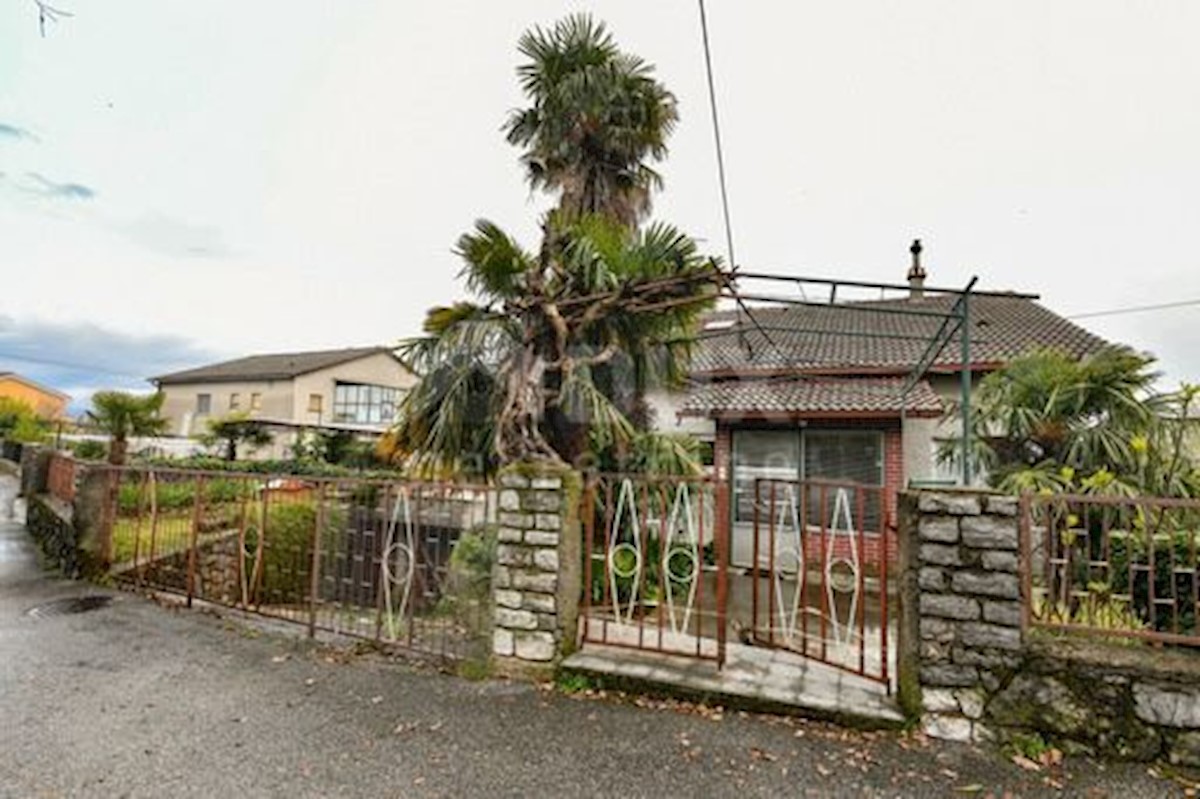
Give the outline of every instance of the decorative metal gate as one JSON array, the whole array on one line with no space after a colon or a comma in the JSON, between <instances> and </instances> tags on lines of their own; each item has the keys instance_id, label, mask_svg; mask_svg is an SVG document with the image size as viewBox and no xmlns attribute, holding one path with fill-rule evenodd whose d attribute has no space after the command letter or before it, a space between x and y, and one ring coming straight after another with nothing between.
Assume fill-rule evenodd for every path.
<instances>
[{"instance_id":1,"label":"decorative metal gate","mask_svg":"<svg viewBox=\"0 0 1200 799\"><path fill-rule=\"evenodd\" d=\"M581 627L583 641L680 655L725 662L728 540L725 484L704 478L666 477L643 475L591 475L586 483L582 512L584 532L584 584Z\"/></svg>"},{"instance_id":2,"label":"decorative metal gate","mask_svg":"<svg viewBox=\"0 0 1200 799\"><path fill-rule=\"evenodd\" d=\"M840 482L757 479L755 485L751 579L751 640L757 645L781 648L890 686L888 610L888 572L895 559L895 536L888 531L887 520L891 514L892 496L882 487Z\"/></svg>"}]
</instances>

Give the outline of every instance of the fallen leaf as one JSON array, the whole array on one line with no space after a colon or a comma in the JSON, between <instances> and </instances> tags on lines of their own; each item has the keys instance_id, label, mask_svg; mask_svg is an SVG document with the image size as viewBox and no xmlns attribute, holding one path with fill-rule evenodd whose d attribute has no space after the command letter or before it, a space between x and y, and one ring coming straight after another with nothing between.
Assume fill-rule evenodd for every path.
<instances>
[{"instance_id":1,"label":"fallen leaf","mask_svg":"<svg viewBox=\"0 0 1200 799\"><path fill-rule=\"evenodd\" d=\"M1028 771L1040 771L1042 767L1040 764L1022 755L1013 755L1011 759L1014 764Z\"/></svg>"},{"instance_id":2,"label":"fallen leaf","mask_svg":"<svg viewBox=\"0 0 1200 799\"><path fill-rule=\"evenodd\" d=\"M271 662L276 663L281 663L287 661L290 657L286 654L281 654L283 655L278 655L271 658Z\"/></svg>"},{"instance_id":3,"label":"fallen leaf","mask_svg":"<svg viewBox=\"0 0 1200 799\"><path fill-rule=\"evenodd\" d=\"M983 785L976 783L966 785L958 786L954 789L957 793L970 794L980 793L985 790Z\"/></svg>"},{"instance_id":4,"label":"fallen leaf","mask_svg":"<svg viewBox=\"0 0 1200 799\"><path fill-rule=\"evenodd\" d=\"M371 704L378 704L382 702L383 698L380 694L371 698Z\"/></svg>"}]
</instances>

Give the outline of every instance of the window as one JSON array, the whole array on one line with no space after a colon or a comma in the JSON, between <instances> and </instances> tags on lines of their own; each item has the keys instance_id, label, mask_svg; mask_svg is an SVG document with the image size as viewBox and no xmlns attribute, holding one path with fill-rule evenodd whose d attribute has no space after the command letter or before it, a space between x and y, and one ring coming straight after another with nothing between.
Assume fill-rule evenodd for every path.
<instances>
[{"instance_id":1,"label":"window","mask_svg":"<svg viewBox=\"0 0 1200 799\"><path fill-rule=\"evenodd\" d=\"M240 394L236 392L230 393L229 404L229 408L232 410L236 410L240 408Z\"/></svg>"},{"instance_id":2,"label":"window","mask_svg":"<svg viewBox=\"0 0 1200 799\"><path fill-rule=\"evenodd\" d=\"M871 486L882 486L884 482L883 436L879 431L784 429L735 430L733 441L733 510L735 523L753 523L756 479L796 480L800 479L859 483ZM866 529L877 529L879 518L879 491L862 492ZM820 514L819 488L811 488L812 496L808 504L811 514ZM851 509L857 517L858 496L850 496Z\"/></svg>"},{"instance_id":3,"label":"window","mask_svg":"<svg viewBox=\"0 0 1200 799\"><path fill-rule=\"evenodd\" d=\"M386 425L394 421L399 394L399 389L377 385L350 383L336 383L335 388L333 414L333 421L355 424L372 425Z\"/></svg>"},{"instance_id":4,"label":"window","mask_svg":"<svg viewBox=\"0 0 1200 799\"><path fill-rule=\"evenodd\" d=\"M308 412L313 413L321 413L323 410L323 395L319 394L310 394L308 400Z\"/></svg>"},{"instance_id":5,"label":"window","mask_svg":"<svg viewBox=\"0 0 1200 799\"><path fill-rule=\"evenodd\" d=\"M262 397L261 393L255 392L250 394L250 411L260 411L262 406Z\"/></svg>"},{"instance_id":6,"label":"window","mask_svg":"<svg viewBox=\"0 0 1200 799\"><path fill-rule=\"evenodd\" d=\"M198 393L196 397L196 415L207 415L211 413L211 394L205 393Z\"/></svg>"}]
</instances>

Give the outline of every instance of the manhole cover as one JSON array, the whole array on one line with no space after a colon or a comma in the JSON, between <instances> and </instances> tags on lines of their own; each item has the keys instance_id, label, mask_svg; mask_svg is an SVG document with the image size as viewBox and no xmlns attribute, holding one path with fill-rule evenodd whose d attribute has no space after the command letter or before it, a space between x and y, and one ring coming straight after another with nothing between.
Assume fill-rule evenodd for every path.
<instances>
[{"instance_id":1,"label":"manhole cover","mask_svg":"<svg viewBox=\"0 0 1200 799\"><path fill-rule=\"evenodd\" d=\"M28 615L37 618L44 618L65 615L78 614L108 606L112 600L112 596L98 595L87 595L85 596L58 600L34 607L28 611Z\"/></svg>"}]
</instances>

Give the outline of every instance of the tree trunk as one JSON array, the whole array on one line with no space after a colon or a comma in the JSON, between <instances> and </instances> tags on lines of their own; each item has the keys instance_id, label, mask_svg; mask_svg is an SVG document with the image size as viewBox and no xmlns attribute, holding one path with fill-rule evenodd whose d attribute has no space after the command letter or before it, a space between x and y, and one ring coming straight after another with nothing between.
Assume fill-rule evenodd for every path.
<instances>
[{"instance_id":1,"label":"tree trunk","mask_svg":"<svg viewBox=\"0 0 1200 799\"><path fill-rule=\"evenodd\" d=\"M126 461L127 451L127 439L123 436L113 436L110 442L108 456L108 462L113 465L124 465Z\"/></svg>"}]
</instances>

